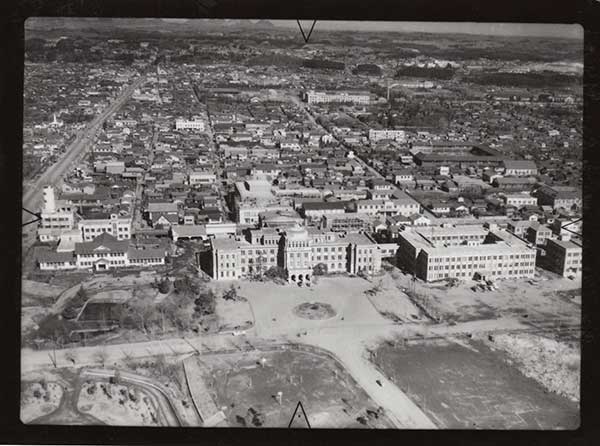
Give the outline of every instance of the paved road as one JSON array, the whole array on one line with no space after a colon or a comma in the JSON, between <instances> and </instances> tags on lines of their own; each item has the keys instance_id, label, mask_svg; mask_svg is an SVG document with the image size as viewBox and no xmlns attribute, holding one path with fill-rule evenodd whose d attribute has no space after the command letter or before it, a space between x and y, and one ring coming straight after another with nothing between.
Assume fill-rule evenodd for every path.
<instances>
[{"instance_id":1,"label":"paved road","mask_svg":"<svg viewBox=\"0 0 600 446\"><path fill-rule=\"evenodd\" d=\"M159 406L160 412L163 418L161 425L180 427L184 425L166 391L153 380L143 376L119 370L120 379L124 384L131 383L142 388L148 393L152 394ZM89 369L82 372L82 377L98 377L108 379L115 376L114 370L96 369Z\"/></svg>"},{"instance_id":2,"label":"paved road","mask_svg":"<svg viewBox=\"0 0 600 446\"><path fill-rule=\"evenodd\" d=\"M319 124L308 110L306 104L300 100L300 98L292 92L287 96L303 111L312 124L318 127L322 128L330 134L344 147L348 148L346 144L334 135L328 132L323 126ZM385 178L377 170L370 166L362 159L357 155L355 158L363 167L367 171L376 177L381 178Z\"/></svg>"},{"instance_id":3,"label":"paved road","mask_svg":"<svg viewBox=\"0 0 600 446\"><path fill-rule=\"evenodd\" d=\"M56 183L66 172L90 144L93 137L108 117L122 106L129 98L135 89L142 85L146 80L145 75L138 78L128 87L100 114L93 119L82 131L78 132L77 136L67 149L64 155L58 162L51 166L30 186L24 191L23 200L23 207L35 212L38 210L38 205L42 199L42 190L45 185ZM24 212L24 222L30 221L32 216Z\"/></svg>"}]
</instances>

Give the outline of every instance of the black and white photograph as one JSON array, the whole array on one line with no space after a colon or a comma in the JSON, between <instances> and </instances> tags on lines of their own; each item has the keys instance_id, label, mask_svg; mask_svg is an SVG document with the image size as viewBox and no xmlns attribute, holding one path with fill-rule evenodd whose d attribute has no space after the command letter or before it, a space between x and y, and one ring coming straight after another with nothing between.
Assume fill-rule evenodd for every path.
<instances>
[{"instance_id":1,"label":"black and white photograph","mask_svg":"<svg viewBox=\"0 0 600 446\"><path fill-rule=\"evenodd\" d=\"M86 425L217 428L574 430L580 427L583 214L583 112L584 28L578 24L238 19L30 17L25 21L23 92L20 419L26 425Z\"/></svg>"}]
</instances>

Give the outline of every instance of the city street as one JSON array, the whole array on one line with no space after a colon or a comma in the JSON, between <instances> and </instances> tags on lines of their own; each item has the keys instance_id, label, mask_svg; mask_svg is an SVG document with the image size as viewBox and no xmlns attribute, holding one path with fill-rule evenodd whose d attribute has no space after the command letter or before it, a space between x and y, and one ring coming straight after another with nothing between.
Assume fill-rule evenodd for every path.
<instances>
[{"instance_id":1,"label":"city street","mask_svg":"<svg viewBox=\"0 0 600 446\"><path fill-rule=\"evenodd\" d=\"M93 138L106 119L115 112L128 100L132 93L146 81L146 77L142 76L134 81L131 85L125 88L123 92L100 114L93 119L83 130L77 133L77 136L68 148L62 158L49 168L30 186L24 191L23 198L23 207L33 212L37 212L42 199L42 190L45 185L57 183L68 170L83 156L93 140ZM29 213L23 212L23 222L30 221L32 217Z\"/></svg>"}]
</instances>

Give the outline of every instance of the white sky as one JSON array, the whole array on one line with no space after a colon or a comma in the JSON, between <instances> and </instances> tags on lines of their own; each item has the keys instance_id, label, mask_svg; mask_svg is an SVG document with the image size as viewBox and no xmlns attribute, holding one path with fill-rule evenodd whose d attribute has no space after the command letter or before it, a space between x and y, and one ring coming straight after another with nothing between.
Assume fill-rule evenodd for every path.
<instances>
[{"instance_id":1,"label":"white sky","mask_svg":"<svg viewBox=\"0 0 600 446\"><path fill-rule=\"evenodd\" d=\"M335 30L416 32L437 33L457 33L505 36L515 35L524 36L557 37L561 37L583 39L583 26L576 24L536 24L514 23L487 23L465 22L402 22L332 21L318 20L313 31L320 29ZM272 20L273 25L284 27L298 27L296 20ZM302 26L309 29L312 24L312 20L301 20Z\"/></svg>"}]
</instances>

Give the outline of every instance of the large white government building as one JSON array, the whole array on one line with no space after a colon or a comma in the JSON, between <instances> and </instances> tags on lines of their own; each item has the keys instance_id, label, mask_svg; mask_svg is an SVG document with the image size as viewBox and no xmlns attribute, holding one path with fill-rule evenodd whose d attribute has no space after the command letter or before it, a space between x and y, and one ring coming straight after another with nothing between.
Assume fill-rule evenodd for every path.
<instances>
[{"instance_id":1,"label":"large white government building","mask_svg":"<svg viewBox=\"0 0 600 446\"><path fill-rule=\"evenodd\" d=\"M521 278L532 278L535 272L536 248L505 230L490 224L488 228L476 225L464 225L449 227L412 228L399 233L399 265L412 273L417 277L426 281L442 280L447 278L470 279L477 275L490 279Z\"/></svg>"},{"instance_id":2,"label":"large white government building","mask_svg":"<svg viewBox=\"0 0 600 446\"><path fill-rule=\"evenodd\" d=\"M278 266L287 271L287 279L292 282L311 281L314 267L319 264L325 265L328 273L345 272L353 274L361 272L368 274L377 274L381 268L381 259L396 256L397 244L378 244L365 233L345 233L325 231L316 228L297 225L281 231L270 228L265 228L247 231L246 237L218 238L211 240L212 261L211 274L215 280L234 280L255 275L261 275L271 267Z\"/></svg>"},{"instance_id":3,"label":"large white government building","mask_svg":"<svg viewBox=\"0 0 600 446\"><path fill-rule=\"evenodd\" d=\"M363 91L347 92L349 91L311 91L304 92L304 98L306 102L310 104L327 103L349 103L362 104L366 105L370 103L370 96L369 92Z\"/></svg>"}]
</instances>

